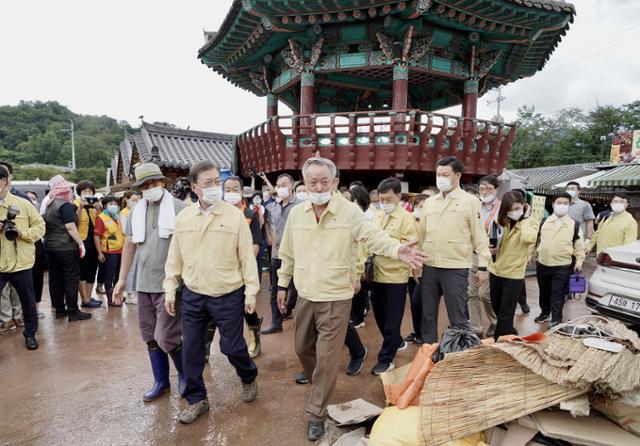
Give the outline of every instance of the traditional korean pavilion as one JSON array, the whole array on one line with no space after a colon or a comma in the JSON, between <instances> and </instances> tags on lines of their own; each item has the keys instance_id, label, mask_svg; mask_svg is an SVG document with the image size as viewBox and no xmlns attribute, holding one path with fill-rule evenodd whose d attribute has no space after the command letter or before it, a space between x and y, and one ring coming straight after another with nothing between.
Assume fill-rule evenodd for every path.
<instances>
[{"instance_id":1,"label":"traditional korean pavilion","mask_svg":"<svg viewBox=\"0 0 640 446\"><path fill-rule=\"evenodd\" d=\"M358 178L373 181L393 174L415 184L424 184L433 173L438 159L446 155L455 155L464 161L468 180L484 174L499 174L504 168L515 134L515 125L478 119L476 113L478 98L491 89L533 75L543 67L573 21L575 8L561 0L425 0L413 1L377 0L235 0L219 31L205 34L207 42L198 53L199 60L236 85L266 99L265 121L238 137L241 169L246 176L253 169L273 173L299 170L305 159L318 152L335 161L346 180ZM438 110L462 103L462 116L443 116ZM280 101L294 111L294 116L280 116L277 109Z\"/></svg>"}]
</instances>

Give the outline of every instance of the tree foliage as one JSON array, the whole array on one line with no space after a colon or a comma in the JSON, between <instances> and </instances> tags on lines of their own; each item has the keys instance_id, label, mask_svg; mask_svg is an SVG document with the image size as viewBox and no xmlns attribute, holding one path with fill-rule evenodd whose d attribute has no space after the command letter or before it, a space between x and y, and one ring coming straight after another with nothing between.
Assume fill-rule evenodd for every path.
<instances>
[{"instance_id":1,"label":"tree foliage","mask_svg":"<svg viewBox=\"0 0 640 446\"><path fill-rule=\"evenodd\" d=\"M70 128L69 118L74 121L76 157L76 171L69 175L69 179L76 182L83 179L89 179L99 186L105 186L107 168L118 149L125 131L134 132L128 123L104 116L77 115L56 101L42 102L28 102L22 101L16 106L0 106L0 159L6 160L18 166L33 163L67 167L71 160L71 139L69 133L64 130ZM47 179L51 173L60 173L55 167L38 169L16 168L16 179Z\"/></svg>"},{"instance_id":2,"label":"tree foliage","mask_svg":"<svg viewBox=\"0 0 640 446\"><path fill-rule=\"evenodd\" d=\"M620 107L608 106L600 106L590 111L573 108L564 109L551 116L545 116L537 112L533 106L523 106L518 110L517 131L508 164L508 168L525 168L604 161L609 159L611 136L615 133L627 130L640 129L640 100Z\"/></svg>"}]
</instances>

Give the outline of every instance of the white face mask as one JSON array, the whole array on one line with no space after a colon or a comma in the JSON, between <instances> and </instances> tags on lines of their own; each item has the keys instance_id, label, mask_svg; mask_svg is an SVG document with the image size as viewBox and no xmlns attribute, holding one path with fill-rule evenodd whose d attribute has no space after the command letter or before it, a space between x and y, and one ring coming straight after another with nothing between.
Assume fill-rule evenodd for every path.
<instances>
[{"instance_id":1,"label":"white face mask","mask_svg":"<svg viewBox=\"0 0 640 446\"><path fill-rule=\"evenodd\" d=\"M611 206L612 211L617 214L625 211L625 206L623 203L615 202L617 203L612 203Z\"/></svg>"},{"instance_id":2,"label":"white face mask","mask_svg":"<svg viewBox=\"0 0 640 446\"><path fill-rule=\"evenodd\" d=\"M269 193L268 192L264 192L266 193L263 193L263 202L265 202L269 200L271 198Z\"/></svg>"},{"instance_id":3,"label":"white face mask","mask_svg":"<svg viewBox=\"0 0 640 446\"><path fill-rule=\"evenodd\" d=\"M206 203L212 205L219 201L223 194L222 192L222 188L218 186L207 188L202 188L202 195L201 200Z\"/></svg>"},{"instance_id":4,"label":"white face mask","mask_svg":"<svg viewBox=\"0 0 640 446\"><path fill-rule=\"evenodd\" d=\"M524 213L523 209L519 209L517 210L511 211L507 213L508 218L514 221L518 221L522 217Z\"/></svg>"},{"instance_id":5,"label":"white face mask","mask_svg":"<svg viewBox=\"0 0 640 446\"><path fill-rule=\"evenodd\" d=\"M290 196L288 188L284 187L280 187L276 188L277 195L282 199L284 199Z\"/></svg>"},{"instance_id":6,"label":"white face mask","mask_svg":"<svg viewBox=\"0 0 640 446\"><path fill-rule=\"evenodd\" d=\"M572 190L567 190L566 192L570 195L572 199L576 197L577 193L576 191Z\"/></svg>"},{"instance_id":7,"label":"white face mask","mask_svg":"<svg viewBox=\"0 0 640 446\"><path fill-rule=\"evenodd\" d=\"M415 209L413 212L413 214L414 218L419 219L421 219L422 215L422 210L420 209Z\"/></svg>"},{"instance_id":8,"label":"white face mask","mask_svg":"<svg viewBox=\"0 0 640 446\"><path fill-rule=\"evenodd\" d=\"M395 209L396 208L396 204L394 203L382 203L380 206L384 213L388 215L392 213Z\"/></svg>"},{"instance_id":9,"label":"white face mask","mask_svg":"<svg viewBox=\"0 0 640 446\"><path fill-rule=\"evenodd\" d=\"M495 200L497 196L496 194L493 194L488 196L482 197L481 195L480 199L483 203L487 204L491 203Z\"/></svg>"},{"instance_id":10,"label":"white face mask","mask_svg":"<svg viewBox=\"0 0 640 446\"><path fill-rule=\"evenodd\" d=\"M252 201L254 205L260 205L262 201L261 198L257 197L254 197Z\"/></svg>"},{"instance_id":11,"label":"white face mask","mask_svg":"<svg viewBox=\"0 0 640 446\"><path fill-rule=\"evenodd\" d=\"M436 185L438 189L442 192L447 192L452 189L452 182L451 178L445 177L437 177L436 180Z\"/></svg>"},{"instance_id":12,"label":"white face mask","mask_svg":"<svg viewBox=\"0 0 640 446\"><path fill-rule=\"evenodd\" d=\"M232 205L235 205L239 203L242 199L242 194L233 192L225 192L224 195L224 201Z\"/></svg>"},{"instance_id":13,"label":"white face mask","mask_svg":"<svg viewBox=\"0 0 640 446\"><path fill-rule=\"evenodd\" d=\"M162 198L163 192L164 192L162 187L158 186L149 189L142 192L142 196L148 201L153 203L158 201Z\"/></svg>"},{"instance_id":14,"label":"white face mask","mask_svg":"<svg viewBox=\"0 0 640 446\"><path fill-rule=\"evenodd\" d=\"M567 215L569 209L569 205L563 204L557 204L553 206L553 207L555 215L559 217L563 217L563 216Z\"/></svg>"},{"instance_id":15,"label":"white face mask","mask_svg":"<svg viewBox=\"0 0 640 446\"><path fill-rule=\"evenodd\" d=\"M306 201L309 197L307 192L300 192L295 196L301 201Z\"/></svg>"},{"instance_id":16,"label":"white face mask","mask_svg":"<svg viewBox=\"0 0 640 446\"><path fill-rule=\"evenodd\" d=\"M136 208L135 207L139 200L131 201L132 200L128 201L127 206L130 209Z\"/></svg>"},{"instance_id":17,"label":"white face mask","mask_svg":"<svg viewBox=\"0 0 640 446\"><path fill-rule=\"evenodd\" d=\"M311 202L316 205L321 205L325 204L330 201L332 195L330 191L319 193L314 192L310 192L308 193L308 197Z\"/></svg>"},{"instance_id":18,"label":"white face mask","mask_svg":"<svg viewBox=\"0 0 640 446\"><path fill-rule=\"evenodd\" d=\"M107 211L111 213L112 214L116 214L119 210L119 209L118 205L110 205L108 206L107 207Z\"/></svg>"}]
</instances>

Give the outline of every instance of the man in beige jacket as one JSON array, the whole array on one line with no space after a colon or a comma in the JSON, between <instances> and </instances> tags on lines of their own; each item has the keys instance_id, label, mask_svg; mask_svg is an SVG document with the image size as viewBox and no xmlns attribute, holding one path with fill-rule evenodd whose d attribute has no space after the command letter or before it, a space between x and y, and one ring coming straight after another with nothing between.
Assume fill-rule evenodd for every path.
<instances>
[{"instance_id":1,"label":"man in beige jacket","mask_svg":"<svg viewBox=\"0 0 640 446\"><path fill-rule=\"evenodd\" d=\"M438 163L436 174L436 184L441 193L426 200L423 209L423 215L419 223L418 232L422 250L429 258L422 272L422 286L423 300L422 337L423 343L435 343L437 339L437 326L440 300L443 295L451 327L470 331L468 305L468 272L472 265L473 252L478 255L478 270L475 278L478 288L488 279L487 268L491 258L487 236L483 226L479 200L460 189L460 181L464 167L456 157L444 157Z\"/></svg>"},{"instance_id":2,"label":"man in beige jacket","mask_svg":"<svg viewBox=\"0 0 640 446\"><path fill-rule=\"evenodd\" d=\"M283 264L278 271L278 305L281 312L286 312L286 290L293 278L299 294L295 317L295 348L306 375L312 382L307 410L310 416L308 428L308 439L312 441L320 439L324 432L323 422L327 415L327 406L336 382L339 361L350 315L351 299L360 287L360 277L356 264L358 242L362 242L369 252L401 260L415 267L419 267L427 260L424 254L410 247L414 244L402 245L367 220L362 211L354 204L344 199L341 194L333 192L337 184L335 163L327 159L317 157L306 160L302 170L305 184L309 195L308 200L292 209L286 224L279 252Z\"/></svg>"}]
</instances>

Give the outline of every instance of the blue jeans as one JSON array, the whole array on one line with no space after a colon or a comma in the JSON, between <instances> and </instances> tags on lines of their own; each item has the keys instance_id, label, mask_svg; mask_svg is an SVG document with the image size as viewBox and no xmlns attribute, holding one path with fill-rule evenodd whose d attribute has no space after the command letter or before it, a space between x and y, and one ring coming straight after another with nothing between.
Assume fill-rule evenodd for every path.
<instances>
[{"instance_id":1,"label":"blue jeans","mask_svg":"<svg viewBox=\"0 0 640 446\"><path fill-rule=\"evenodd\" d=\"M181 304L182 316L183 354L183 365L186 382L185 397L191 405L207 398L207 394L202 374L205 366L205 334L209 320L213 321L218 328L221 352L225 354L243 383L248 384L254 381L258 373L256 365L249 357L246 343L243 336L244 318L244 287L220 297L212 297L198 294L185 287L182 293Z\"/></svg>"}]
</instances>

